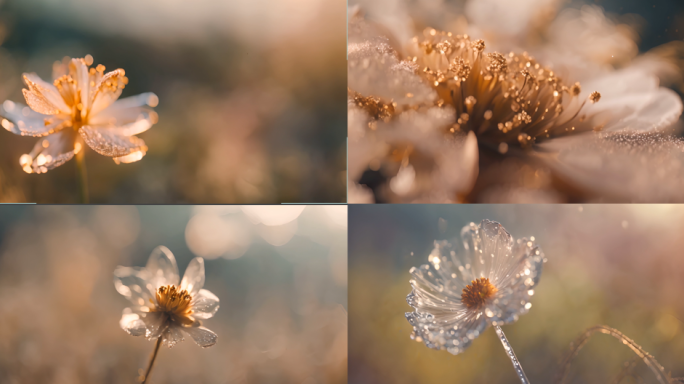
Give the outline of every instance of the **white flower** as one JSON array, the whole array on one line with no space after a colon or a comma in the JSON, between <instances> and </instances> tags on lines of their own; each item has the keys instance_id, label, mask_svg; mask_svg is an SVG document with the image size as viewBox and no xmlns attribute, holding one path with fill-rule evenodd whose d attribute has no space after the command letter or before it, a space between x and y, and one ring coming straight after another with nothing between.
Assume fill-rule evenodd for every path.
<instances>
[{"instance_id":1,"label":"white flower","mask_svg":"<svg viewBox=\"0 0 684 384\"><path fill-rule=\"evenodd\" d=\"M565 12L550 26L548 46L526 46L529 35L539 32L558 7L554 0L525 1L526 7L546 14L533 26L528 22L533 13L507 11L519 4L488 0L492 7L468 1L467 15L478 23L467 28L493 39L491 44L465 36L428 28L420 37L398 43L386 28L367 22L356 7L350 12L348 49L349 105L349 182L365 185L383 202L478 202L540 199L547 201L597 200L662 202L683 200L684 176L684 140L670 135L682 111L682 101L676 93L660 85L657 75L673 71L657 54L643 55L617 71L610 64L627 64L634 54L634 44L623 27L613 25L596 6ZM374 16L390 24L397 36L405 35L390 15ZM398 20L409 13L394 5ZM603 44L590 44L594 34L600 34ZM506 18L506 23L488 21ZM574 43L576 36L585 43ZM445 20L441 25L456 25Z\"/></svg>"},{"instance_id":2,"label":"white flower","mask_svg":"<svg viewBox=\"0 0 684 384\"><path fill-rule=\"evenodd\" d=\"M133 336L144 336L150 341L161 337L164 345L172 347L178 342L183 340L183 333L188 334L200 347L210 347L217 342L217 334L202 326L201 321L213 317L219 307L219 299L211 292L202 288L205 281L204 261L199 257L192 259L179 286L179 271L173 254L165 247L159 246L152 253L145 268L118 266L114 273L114 283L117 291L131 301L132 306L124 309L120 324L121 328Z\"/></svg>"},{"instance_id":3,"label":"white flower","mask_svg":"<svg viewBox=\"0 0 684 384\"><path fill-rule=\"evenodd\" d=\"M148 149L144 141L134 136L147 130L158 121L157 114L149 108L158 105L158 97L152 92L117 100L128 81L123 68L106 73L103 64L90 69L94 59L88 54L85 58L66 59L61 64L57 63L54 68L54 83L45 82L33 73L24 73L23 78L28 88L22 90L29 107L8 100L3 103L0 112L6 119L2 119L2 126L9 131L24 136L41 137L31 152L20 157L20 164L26 173L43 173L63 164L83 149L83 142L101 155L112 157L117 164L134 162L142 159Z\"/></svg>"},{"instance_id":4,"label":"white flower","mask_svg":"<svg viewBox=\"0 0 684 384\"><path fill-rule=\"evenodd\" d=\"M479 226L473 223L464 227L461 233L462 244L454 244L444 241L435 242L435 247L428 258L430 263L411 269L413 290L407 297L407 301L416 311L405 314L414 329L413 338L434 349L445 349L453 354L461 353L490 325L501 325L517 321L520 315L527 313L531 306L530 299L540 278L545 257L533 238L516 240L498 223L483 219Z\"/></svg>"}]
</instances>

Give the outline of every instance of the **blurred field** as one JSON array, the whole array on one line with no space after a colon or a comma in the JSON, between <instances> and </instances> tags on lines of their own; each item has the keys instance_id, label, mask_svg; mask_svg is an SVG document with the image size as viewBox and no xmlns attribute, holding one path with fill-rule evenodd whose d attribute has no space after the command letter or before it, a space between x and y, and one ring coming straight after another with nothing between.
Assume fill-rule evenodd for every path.
<instances>
[{"instance_id":1,"label":"blurred field","mask_svg":"<svg viewBox=\"0 0 684 384\"><path fill-rule=\"evenodd\" d=\"M171 349L161 348L149 383L347 383L347 320L346 207L258 207L254 208L226 207L151 206L141 207L30 207L2 206L0 210L0 362L0 383L14 384L63 383L132 383L148 362L154 343L128 334L119 328L120 313L130 303L114 289L112 272L117 265L143 266L156 245L165 245L175 254L181 274L194 256L204 256L206 264L206 287L220 298L220 308L214 317L202 323L218 334L218 344L204 350L188 338ZM219 237L212 229L229 230Z\"/></svg>"},{"instance_id":2,"label":"blurred field","mask_svg":"<svg viewBox=\"0 0 684 384\"><path fill-rule=\"evenodd\" d=\"M89 53L109 70L122 67L130 81L121 97L154 91L159 97L159 123L140 136L150 147L146 157L137 163L117 166L109 159L89 150L86 155L92 203L188 203L344 202L346 197L346 133L345 2L316 0L238 1L219 2L207 0L193 2L158 0L92 1L84 0L0 0L0 98L23 102L21 73L33 71L51 82L52 63L66 56L81 57ZM78 201L78 181L74 160L44 175L26 175L19 165L19 156L30 151L37 139L16 136L3 130L0 134L0 201L11 202L73 203Z\"/></svg>"},{"instance_id":3,"label":"blurred field","mask_svg":"<svg viewBox=\"0 0 684 384\"><path fill-rule=\"evenodd\" d=\"M684 290L684 261L681 250L684 246L684 207L663 205L506 205L462 206L426 205L410 206L365 206L349 207L349 271L350 277L349 304L349 383L517 383L516 375L494 331L488 328L463 354L454 356L445 351L434 351L410 339L411 327L403 315L412 310L404 300L410 289L408 269L425 263L435 240L456 238L464 225L484 219L499 221L515 238L534 236L548 259L533 298L531 310L516 323L502 327L532 383L552 383L561 359L569 349L569 344L587 327L603 324L620 330L654 356L675 377L684 377L684 305L681 294ZM592 337L570 368L571 383L610 383L621 371L623 363L635 357L632 351L606 334ZM634 372L644 380L626 379L622 383L657 382L643 362L638 363Z\"/></svg>"}]
</instances>

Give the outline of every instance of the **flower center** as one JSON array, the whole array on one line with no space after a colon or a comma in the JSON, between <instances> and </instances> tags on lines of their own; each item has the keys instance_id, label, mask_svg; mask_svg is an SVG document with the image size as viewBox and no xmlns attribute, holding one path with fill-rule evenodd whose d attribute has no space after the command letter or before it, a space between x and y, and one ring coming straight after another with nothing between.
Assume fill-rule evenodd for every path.
<instances>
[{"instance_id":1,"label":"flower center","mask_svg":"<svg viewBox=\"0 0 684 384\"><path fill-rule=\"evenodd\" d=\"M483 40L472 41L467 35L459 35L427 29L423 41L415 37L410 51L415 55L408 59L416 64L423 76L439 95L438 106L451 104L456 110L456 122L447 130L452 133L474 131L478 138L478 142L503 154L513 145L524 148L528 148L538 142L551 138L573 134L583 131L602 128L583 123L587 117L581 113L586 102L597 103L601 95L594 91L586 100L580 100L581 87L578 82L568 86L551 70L542 66L526 53L516 54L484 53L485 45ZM570 102L564 102L564 98L570 98Z\"/></svg>"},{"instance_id":2,"label":"flower center","mask_svg":"<svg viewBox=\"0 0 684 384\"><path fill-rule=\"evenodd\" d=\"M479 279L472 280L470 285L467 285L462 291L462 295L461 299L468 309L480 309L488 299L492 297L499 290L490 282L488 278L477 278Z\"/></svg>"},{"instance_id":3,"label":"flower center","mask_svg":"<svg viewBox=\"0 0 684 384\"><path fill-rule=\"evenodd\" d=\"M191 304L192 298L190 294L185 290L181 290L174 285L160 286L156 292L156 306L150 311L157 312L163 312L182 317L187 317L193 313Z\"/></svg>"}]
</instances>

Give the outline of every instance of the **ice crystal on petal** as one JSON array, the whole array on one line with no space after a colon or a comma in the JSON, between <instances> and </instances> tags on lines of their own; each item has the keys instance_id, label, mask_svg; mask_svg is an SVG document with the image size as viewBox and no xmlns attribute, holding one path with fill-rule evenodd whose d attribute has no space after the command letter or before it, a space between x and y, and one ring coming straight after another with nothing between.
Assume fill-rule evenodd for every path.
<instances>
[{"instance_id":1,"label":"ice crystal on petal","mask_svg":"<svg viewBox=\"0 0 684 384\"><path fill-rule=\"evenodd\" d=\"M405 315L413 327L412 338L424 342L426 346L435 349L446 350L453 354L461 353L490 325L501 325L517 321L520 315L527 313L531 306L530 297L541 276L542 266L545 258L539 247L532 241L524 238L516 240L498 223L484 219L479 225L472 223L462 229L460 242L436 241L434 249L427 258L429 263L410 269L412 291L407 297L407 303L416 310Z\"/></svg>"},{"instance_id":2,"label":"ice crystal on petal","mask_svg":"<svg viewBox=\"0 0 684 384\"><path fill-rule=\"evenodd\" d=\"M9 131L23 136L48 137L39 142L31 153L21 156L20 163L26 173L43 173L68 161L83 148L84 143L102 155L112 157L117 164L138 161L145 155L147 148L142 140L134 136L147 130L158 121L157 114L149 108L158 105L158 97L150 92L117 101L128 81L122 68L106 73L103 64L91 68L93 58L89 55L84 58L71 59L67 58L55 64L54 84L43 81L35 74L24 74L23 79L29 89L22 90L28 106L20 105L8 100L3 103L0 113L3 117L1 125ZM40 146L48 143L49 148L41 151Z\"/></svg>"},{"instance_id":3,"label":"ice crystal on petal","mask_svg":"<svg viewBox=\"0 0 684 384\"><path fill-rule=\"evenodd\" d=\"M151 340L161 338L164 345L171 347L184 339L183 334L190 335L199 346L208 347L216 344L217 334L202 326L201 320L212 318L219 308L219 299L211 292L202 288L204 284L204 262L202 258L196 258L191 261L180 284L178 269L174 256L166 247L160 246L154 250L145 268L118 267L114 273L114 282L116 290L130 301L133 306L124 309L120 323L121 329L134 336L144 336Z\"/></svg>"}]
</instances>

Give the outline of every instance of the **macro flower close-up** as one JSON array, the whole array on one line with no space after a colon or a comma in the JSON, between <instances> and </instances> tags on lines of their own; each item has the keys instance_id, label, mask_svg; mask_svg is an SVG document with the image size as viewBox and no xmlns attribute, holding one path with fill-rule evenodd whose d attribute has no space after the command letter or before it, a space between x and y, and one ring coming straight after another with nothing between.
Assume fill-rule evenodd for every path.
<instances>
[{"instance_id":1,"label":"macro flower close-up","mask_svg":"<svg viewBox=\"0 0 684 384\"><path fill-rule=\"evenodd\" d=\"M350 201L404 203L477 202L566 202L601 201L661 202L682 200L680 191L684 184L684 141L679 133L682 99L669 87L682 79L677 54L682 47L673 43L637 56L635 39L628 25L615 23L599 7L584 5L580 9L552 7L535 19L533 11L519 16L516 4L499 1L480 2L469 0L459 9L417 11L413 5L388 1L393 7L383 7L362 1L349 8L348 73L349 175ZM430 24L445 27L444 31L433 28ZM532 1L541 8L545 1Z\"/></svg>"},{"instance_id":2,"label":"macro flower close-up","mask_svg":"<svg viewBox=\"0 0 684 384\"><path fill-rule=\"evenodd\" d=\"M28 88L22 91L28 106L8 100L3 103L0 113L4 118L1 125L7 130L15 134L40 138L30 153L22 155L18 162L26 173L44 173L82 154L85 144L99 154L113 158L115 163L129 163L141 160L148 149L143 140L135 136L148 130L158 119L157 115L151 108L158 104L158 97L151 92L118 100L128 80L123 69L106 72L103 64L92 67L93 57L88 55L84 58L65 59L53 65L53 83L44 81L34 73L23 73L23 80Z\"/></svg>"},{"instance_id":3,"label":"macro flower close-up","mask_svg":"<svg viewBox=\"0 0 684 384\"><path fill-rule=\"evenodd\" d=\"M437 241L428 259L430 263L411 269L413 291L407 296L407 301L416 311L405 314L414 329L413 338L434 349L445 349L455 355L464 351L490 324L496 326L514 322L531 308L530 299L541 276L544 255L533 239L515 239L498 223L484 219L478 226L474 222L463 228L461 234L462 246L445 241Z\"/></svg>"},{"instance_id":4,"label":"macro flower close-up","mask_svg":"<svg viewBox=\"0 0 684 384\"><path fill-rule=\"evenodd\" d=\"M203 289L205 279L204 262L200 257L191 260L179 285L179 273L175 258L168 248L159 245L153 252L144 268L126 267L118 267L114 273L114 281L117 291L131 301L132 307L125 308L120 322L121 329L134 336L144 336L149 340L155 340L170 348L184 340L184 334L190 336L200 347L210 347L217 342L217 334L202 326L201 320L212 318L219 307L219 299L210 291Z\"/></svg>"}]
</instances>

